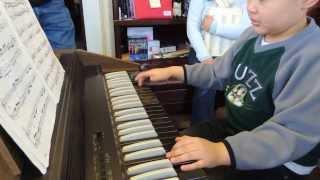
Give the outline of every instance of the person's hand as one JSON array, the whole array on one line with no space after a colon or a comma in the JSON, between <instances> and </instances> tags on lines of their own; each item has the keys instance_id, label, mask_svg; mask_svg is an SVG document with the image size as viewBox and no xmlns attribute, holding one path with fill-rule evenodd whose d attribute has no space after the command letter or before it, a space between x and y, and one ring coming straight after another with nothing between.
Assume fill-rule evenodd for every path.
<instances>
[{"instance_id":1,"label":"person's hand","mask_svg":"<svg viewBox=\"0 0 320 180\"><path fill-rule=\"evenodd\" d=\"M145 81L155 82L159 82L168 80L171 76L170 71L169 72L168 68L156 68L158 69L154 69L146 71L141 72L135 77L135 81L137 81L139 86L141 86L143 85Z\"/></svg>"},{"instance_id":2,"label":"person's hand","mask_svg":"<svg viewBox=\"0 0 320 180\"><path fill-rule=\"evenodd\" d=\"M211 58L210 58L203 60L202 63L209 64L213 64L214 62L215 61Z\"/></svg>"},{"instance_id":3,"label":"person's hand","mask_svg":"<svg viewBox=\"0 0 320 180\"><path fill-rule=\"evenodd\" d=\"M202 28L203 29L207 32L211 31L210 30L210 27L214 20L214 17L212 16L206 15L202 21L202 26L201 24Z\"/></svg>"},{"instance_id":4,"label":"person's hand","mask_svg":"<svg viewBox=\"0 0 320 180\"><path fill-rule=\"evenodd\" d=\"M176 143L171 150L171 151L166 154L166 156L173 164L184 164L179 168L183 171L188 171L203 168L210 168L222 165L230 165L230 159L229 154L224 144L220 142L221 143L214 143L202 138L186 136L176 137ZM183 163L187 162L193 161L189 164L185 164Z\"/></svg>"}]
</instances>

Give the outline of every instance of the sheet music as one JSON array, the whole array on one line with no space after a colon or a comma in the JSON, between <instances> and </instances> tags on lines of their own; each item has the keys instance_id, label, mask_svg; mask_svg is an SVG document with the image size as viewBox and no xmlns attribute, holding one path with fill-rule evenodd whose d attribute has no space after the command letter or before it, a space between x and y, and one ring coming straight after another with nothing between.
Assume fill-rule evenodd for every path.
<instances>
[{"instance_id":1,"label":"sheet music","mask_svg":"<svg viewBox=\"0 0 320 180\"><path fill-rule=\"evenodd\" d=\"M51 143L52 132L53 132L56 113L56 103L48 87L32 62L31 58L20 40L3 7L0 4L0 88L0 124L7 132L36 167L44 174L48 166Z\"/></svg>"},{"instance_id":2,"label":"sheet music","mask_svg":"<svg viewBox=\"0 0 320 180\"><path fill-rule=\"evenodd\" d=\"M29 0L1 0L5 9L17 31L17 33L23 44L26 48L32 59L36 67L37 71L39 71L42 77L50 89L51 92L55 98L56 102L58 102L60 97L60 92L62 87L64 76L64 72L63 68L58 60L54 54L52 49L36 17L33 12L32 8L28 1Z\"/></svg>"}]
</instances>

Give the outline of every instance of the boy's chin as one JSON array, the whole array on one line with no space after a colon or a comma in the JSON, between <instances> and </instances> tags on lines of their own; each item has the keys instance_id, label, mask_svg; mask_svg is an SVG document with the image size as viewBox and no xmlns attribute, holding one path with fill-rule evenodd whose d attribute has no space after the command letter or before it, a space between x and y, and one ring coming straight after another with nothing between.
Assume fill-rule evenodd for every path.
<instances>
[{"instance_id":1,"label":"boy's chin","mask_svg":"<svg viewBox=\"0 0 320 180\"><path fill-rule=\"evenodd\" d=\"M263 35L267 34L267 32L264 28L258 27L253 26L254 31L258 34Z\"/></svg>"}]
</instances>

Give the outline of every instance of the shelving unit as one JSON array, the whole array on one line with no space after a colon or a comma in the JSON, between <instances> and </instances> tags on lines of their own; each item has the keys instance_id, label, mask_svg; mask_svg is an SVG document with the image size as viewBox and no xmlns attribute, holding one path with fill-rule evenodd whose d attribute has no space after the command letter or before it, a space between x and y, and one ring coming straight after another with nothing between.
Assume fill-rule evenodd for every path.
<instances>
[{"instance_id":1,"label":"shelving unit","mask_svg":"<svg viewBox=\"0 0 320 180\"><path fill-rule=\"evenodd\" d=\"M160 44L169 44L176 45L178 50L180 45L184 45L187 40L186 25L186 18L184 17L168 19L150 19L146 20L126 19L119 19L118 4L119 0L113 0L113 8L115 44L116 57L121 58L123 54L128 53L127 40L127 27L153 27L153 31L154 39L160 40ZM161 104L169 115L169 117L176 121L178 128L186 128L190 122L191 100L192 89L184 84L174 82L169 84L156 84L151 86L152 90L160 100ZM178 65L182 65L187 63L186 58L168 58L166 59L156 59L144 61L139 61L141 70Z\"/></svg>"},{"instance_id":2,"label":"shelving unit","mask_svg":"<svg viewBox=\"0 0 320 180\"><path fill-rule=\"evenodd\" d=\"M178 49L180 45L181 46L185 43L187 39L186 32L186 18L182 17L169 19L149 19L145 20L127 19L119 19L119 13L118 9L119 5L119 0L113 0L114 33L115 35L115 45L116 57L121 58L123 54L128 52L127 43L127 27L153 27L154 35L154 39L160 40L160 44L161 43L169 44L176 45Z\"/></svg>"}]
</instances>

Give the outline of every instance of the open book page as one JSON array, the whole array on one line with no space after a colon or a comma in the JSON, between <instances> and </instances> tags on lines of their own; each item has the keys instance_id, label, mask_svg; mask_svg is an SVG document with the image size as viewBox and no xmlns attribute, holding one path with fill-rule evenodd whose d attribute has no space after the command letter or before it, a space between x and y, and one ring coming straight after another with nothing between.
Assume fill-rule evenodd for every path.
<instances>
[{"instance_id":1,"label":"open book page","mask_svg":"<svg viewBox=\"0 0 320 180\"><path fill-rule=\"evenodd\" d=\"M6 12L10 18L16 30L19 37L26 48L27 52L31 57L33 61L36 66L37 71L39 71L42 77L45 81L50 89L50 90L55 97L56 102L58 102L60 97L61 88L63 83L64 76L64 72L63 68L58 60L54 54L52 49L36 17L33 12L32 8L28 0L1 0L2 3Z\"/></svg>"},{"instance_id":2,"label":"open book page","mask_svg":"<svg viewBox=\"0 0 320 180\"><path fill-rule=\"evenodd\" d=\"M51 143L52 132L53 132L56 113L56 106L57 104L48 87L45 83L42 77L36 69L33 61L21 42L2 5L0 3L0 88L0 124L7 132L36 167L43 173L45 173L49 163L49 158Z\"/></svg>"}]
</instances>

